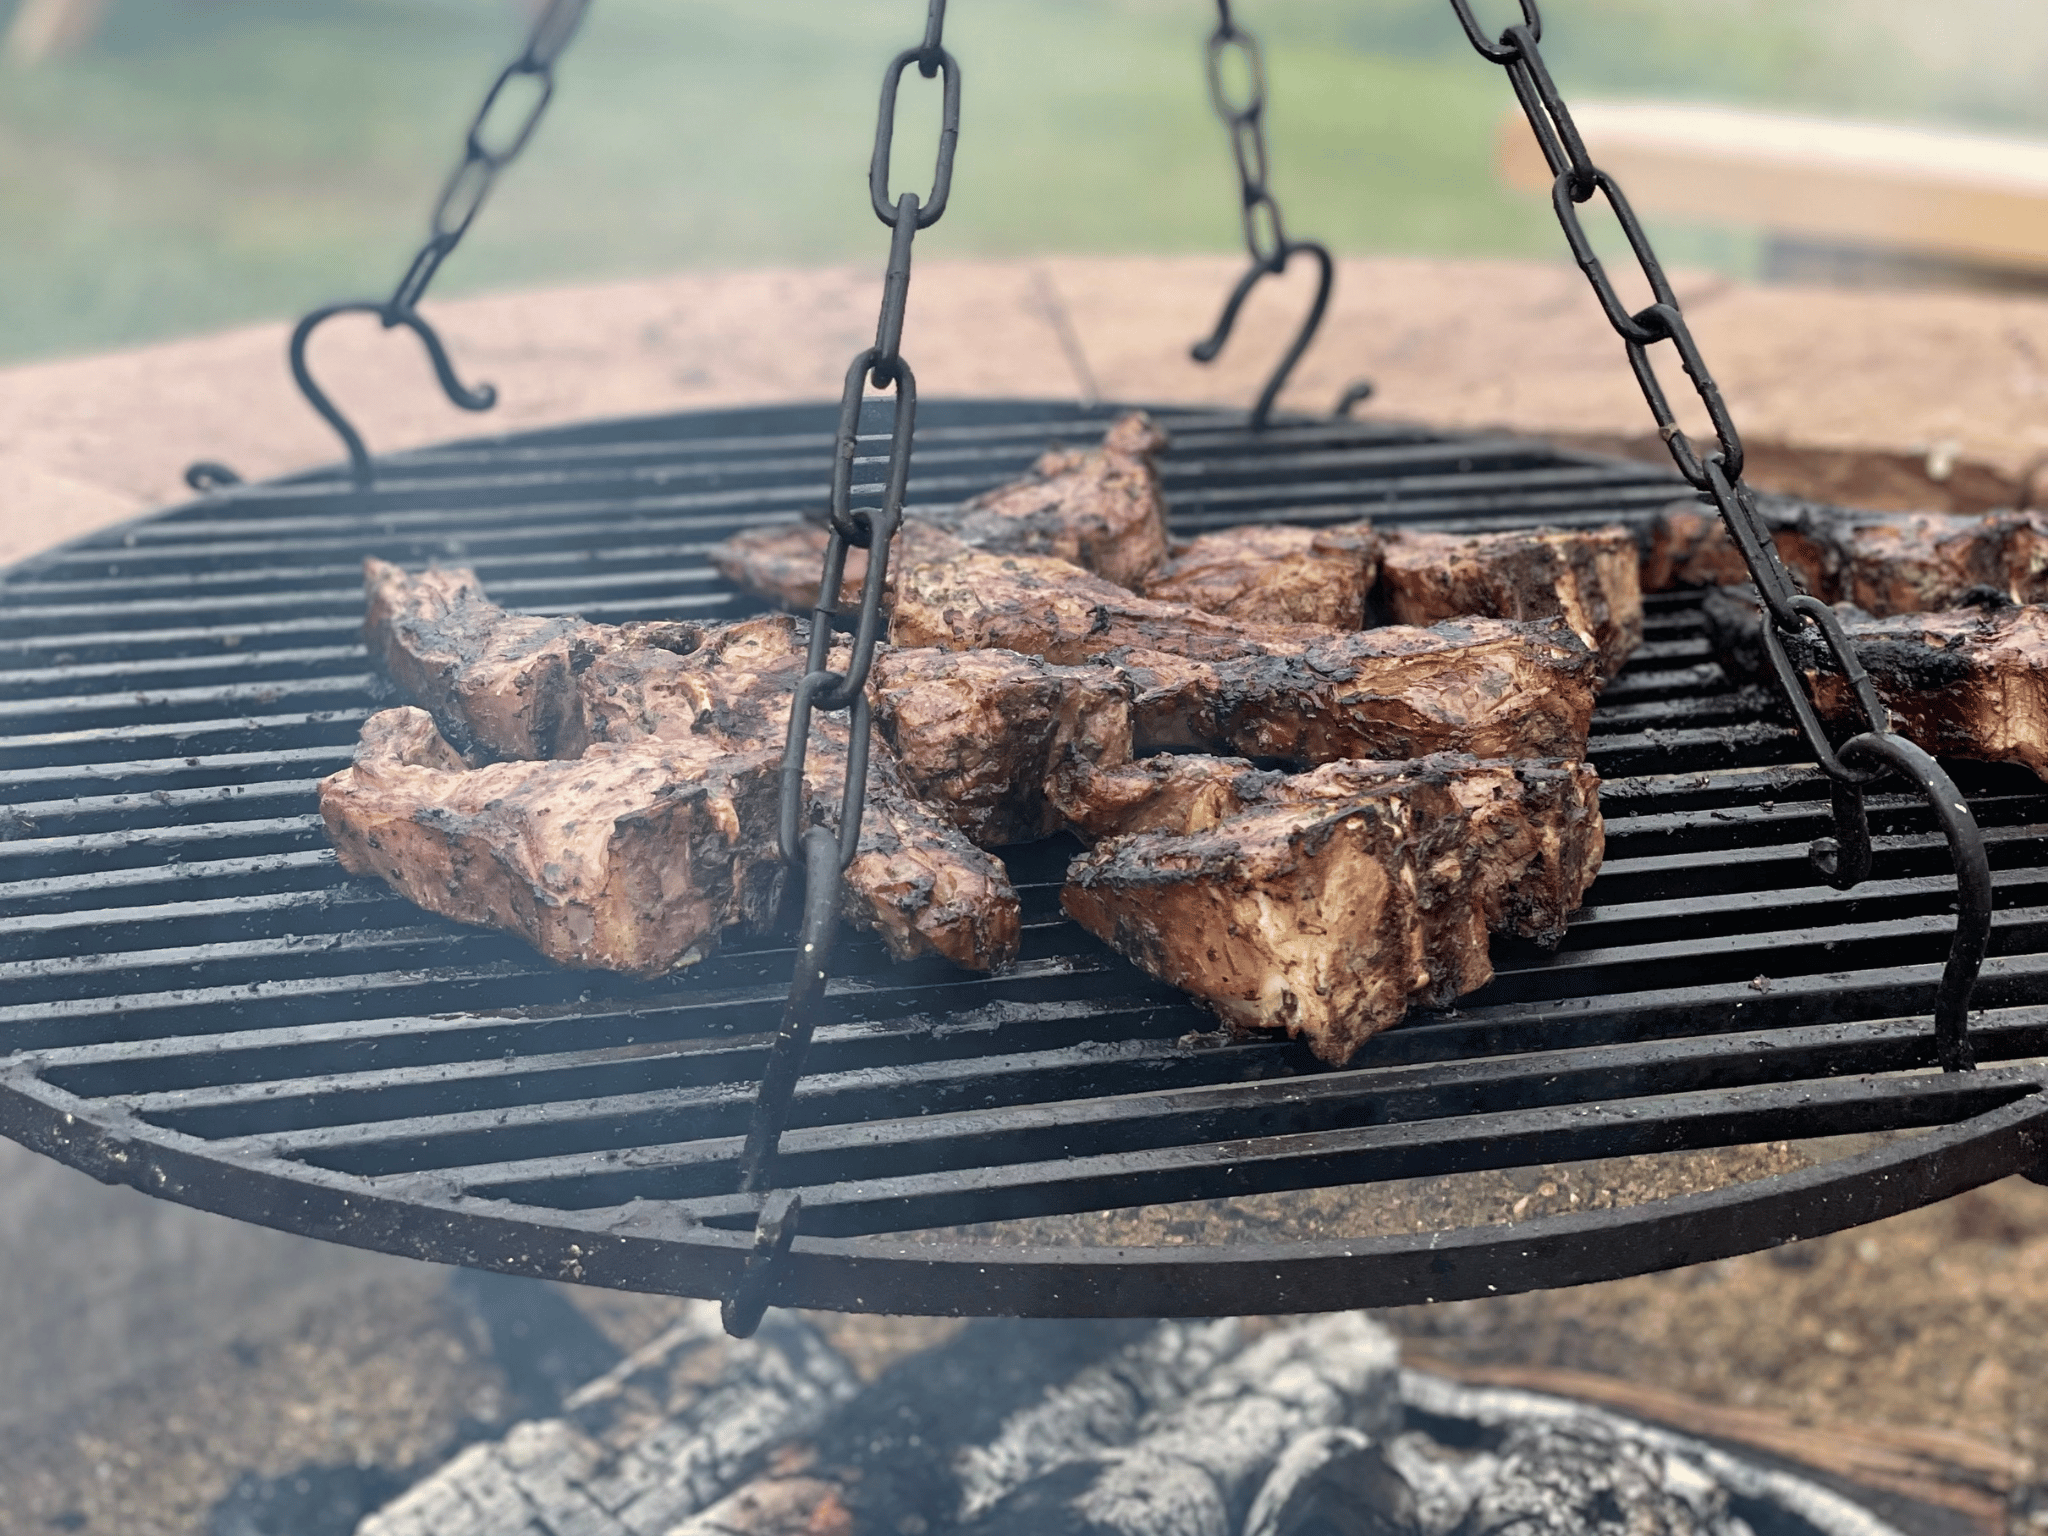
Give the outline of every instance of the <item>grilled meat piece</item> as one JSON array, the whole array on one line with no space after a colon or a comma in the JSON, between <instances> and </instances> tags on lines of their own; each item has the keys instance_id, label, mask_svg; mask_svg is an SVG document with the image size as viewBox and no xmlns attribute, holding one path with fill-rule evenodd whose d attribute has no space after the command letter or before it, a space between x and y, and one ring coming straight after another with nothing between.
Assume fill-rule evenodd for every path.
<instances>
[{"instance_id":1,"label":"grilled meat piece","mask_svg":"<svg viewBox=\"0 0 2048 1536\"><path fill-rule=\"evenodd\" d=\"M2048 780L2048 607L1987 604L1979 607L1878 618L1845 604L1836 605L1845 628L1898 733L1938 756L2019 763ZM1710 596L1705 607L1710 636L1724 667L1737 678L1762 680L1774 689L1760 643L1761 610L1747 590L1727 588ZM1823 719L1846 726L1857 719L1847 684L1819 636L1809 627L1788 639L1787 649Z\"/></svg>"},{"instance_id":2,"label":"grilled meat piece","mask_svg":"<svg viewBox=\"0 0 2048 1536\"><path fill-rule=\"evenodd\" d=\"M1878 616L1950 609L1993 594L2020 605L2048 601L2048 519L2037 513L1958 514L1865 512L1782 497L1759 496L1758 509L1797 585L1826 602L1847 602ZM1654 524L1641 572L1646 590L1747 583L1749 575L1717 514L1689 501L1666 509Z\"/></svg>"},{"instance_id":3,"label":"grilled meat piece","mask_svg":"<svg viewBox=\"0 0 2048 1536\"><path fill-rule=\"evenodd\" d=\"M562 964L653 976L706 954L731 924L763 924L774 913L783 867L771 837L779 796L776 753L727 754L700 744L594 747L580 759L501 762L472 770L448 745L425 710L384 710L366 722L353 764L321 784L321 812L344 869L380 877L417 905L462 922L508 929Z\"/></svg>"},{"instance_id":4,"label":"grilled meat piece","mask_svg":"<svg viewBox=\"0 0 2048 1536\"><path fill-rule=\"evenodd\" d=\"M1097 448L1082 451L1052 450L1042 456L1025 478L972 499L954 513L934 520L970 546L995 552L1040 555L1065 560L1124 587L1134 587L1167 559L1166 505L1156 461L1169 442L1166 434L1145 413L1133 411L1117 419Z\"/></svg>"},{"instance_id":5,"label":"grilled meat piece","mask_svg":"<svg viewBox=\"0 0 2048 1536\"><path fill-rule=\"evenodd\" d=\"M1129 682L1107 667L1068 668L1004 651L953 652L917 649L884 651L877 658L870 692L880 733L893 746L905 782L922 800L946 807L975 843L988 848L1032 840L1060 829L1061 819L1046 799L1045 781L1061 765L1120 764L1131 756L1131 692Z\"/></svg>"},{"instance_id":6,"label":"grilled meat piece","mask_svg":"<svg viewBox=\"0 0 2048 1536\"><path fill-rule=\"evenodd\" d=\"M578 756L586 744L575 675L595 657L616 650L691 651L703 633L692 624L597 625L571 617L548 618L513 614L490 602L472 570L434 568L414 577L387 561L365 560L366 616L363 634L372 659L406 693L433 713L443 732L465 749L510 759Z\"/></svg>"},{"instance_id":7,"label":"grilled meat piece","mask_svg":"<svg viewBox=\"0 0 2048 1536\"><path fill-rule=\"evenodd\" d=\"M1265 622L1318 624L1343 629L1360 629L1366 624L1367 600L1378 573L1382 541L1363 523L1329 529L1276 524L1244 526L1198 536L1144 581L1139 589L1149 598L1186 605L1214 614Z\"/></svg>"},{"instance_id":8,"label":"grilled meat piece","mask_svg":"<svg viewBox=\"0 0 2048 1536\"><path fill-rule=\"evenodd\" d=\"M689 629L689 650L631 643L644 633L663 639L685 626L580 626L570 620L529 621L494 608L469 572L430 572L418 579L375 561L368 572L372 601L366 632L372 654L385 659L402 687L422 677L431 685L414 694L432 707L444 731L478 740L495 753L536 752L545 742L575 761L601 748L668 747L677 759L713 761L720 755L782 754L794 688L806 668L807 630L798 620L779 616ZM934 951L965 966L984 969L1014 960L1021 934L1017 897L1000 862L971 843L943 808L918 798L906 785L886 742L877 741L871 753L867 812L859 854L846 873L847 916L876 930L899 958ZM837 717L823 717L806 765L813 820L835 818L846 765L847 726ZM744 831L749 845L772 857L776 836L773 817ZM453 611L461 625L405 623L390 616L436 612Z\"/></svg>"},{"instance_id":9,"label":"grilled meat piece","mask_svg":"<svg viewBox=\"0 0 2048 1536\"><path fill-rule=\"evenodd\" d=\"M1489 926L1554 939L1589 887L1605 848L1594 773L1580 763L1520 764L1438 756L1413 763L1332 763L1304 776L1261 774L1242 761L1190 760L1156 771L1141 763L1082 775L1068 789L1143 830L1109 838L1073 864L1062 899L1068 913L1152 974L1198 997L1236 1029L1282 1028L1306 1040L1321 1060L1342 1064L1369 1036L1398 1022L1412 1002L1444 1004L1490 980Z\"/></svg>"},{"instance_id":10,"label":"grilled meat piece","mask_svg":"<svg viewBox=\"0 0 2048 1536\"><path fill-rule=\"evenodd\" d=\"M1475 615L1521 620L1562 617L1581 640L1598 653L1602 679L1613 678L1643 640L1643 614L1637 545L1630 531L1619 526L1593 530L1540 529L1473 536L1402 532L1388 535L1381 561L1381 589L1389 616L1395 623L1425 626L1450 618Z\"/></svg>"},{"instance_id":11,"label":"grilled meat piece","mask_svg":"<svg viewBox=\"0 0 2048 1536\"><path fill-rule=\"evenodd\" d=\"M1360 631L1234 620L1132 595L1057 561L962 552L951 560L907 562L898 575L892 634L898 644L959 650L1006 649L1072 666L1098 660L1126 674L1136 687L1136 749L1210 751L1315 763L1349 757L1403 759L1438 751L1466 751L1487 757L1581 758L1589 726L1597 660L1559 619L1530 624L1489 620Z\"/></svg>"},{"instance_id":12,"label":"grilled meat piece","mask_svg":"<svg viewBox=\"0 0 2048 1536\"><path fill-rule=\"evenodd\" d=\"M1078 452L1055 450L1043 455L1026 478L993 490L955 509L921 511L900 529L891 562L912 558L921 540L949 534L971 548L1048 556L1069 562L1126 587L1134 587L1167 558L1166 505L1154 460L1167 444L1166 435L1143 413L1129 413L1113 424L1099 448ZM808 612L815 604L828 535L822 526L779 525L737 533L712 548L709 558L724 577L795 612ZM866 551L849 550L841 584L841 608L858 603L866 572ZM943 558L947 546L942 537L932 557Z\"/></svg>"}]
</instances>

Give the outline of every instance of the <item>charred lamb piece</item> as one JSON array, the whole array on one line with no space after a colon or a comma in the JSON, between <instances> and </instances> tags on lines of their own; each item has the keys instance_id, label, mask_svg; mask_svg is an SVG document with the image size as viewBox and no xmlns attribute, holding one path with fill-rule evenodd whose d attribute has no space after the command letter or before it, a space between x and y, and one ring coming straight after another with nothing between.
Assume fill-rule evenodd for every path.
<instances>
[{"instance_id":1,"label":"charred lamb piece","mask_svg":"<svg viewBox=\"0 0 2048 1536\"><path fill-rule=\"evenodd\" d=\"M2019 763L2048 780L2048 607L1998 605L1878 618L1845 604L1836 609L1898 732L1935 755ZM1736 677L1770 681L1760 639L1761 610L1747 590L1730 588L1711 595L1705 606L1710 636L1725 668ZM1848 687L1817 634L1809 628L1788 639L1787 648L1824 720L1846 726L1856 719Z\"/></svg>"},{"instance_id":2,"label":"charred lamb piece","mask_svg":"<svg viewBox=\"0 0 2048 1536\"><path fill-rule=\"evenodd\" d=\"M428 704L445 731L463 734L502 756L534 755L540 742L554 741L558 759L577 761L600 749L651 750L663 762L712 761L723 755L781 754L794 687L806 666L806 632L798 620L774 617L691 630L688 651L629 643L640 630L523 619L494 608L468 572L429 573L417 579L373 561L367 643L399 682ZM899 958L934 951L965 966L985 969L1014 959L1020 939L1019 903L1000 862L970 842L944 809L911 793L885 741L871 752L867 812L858 856L846 873L848 918L876 930ZM814 818L835 816L848 743L843 723L828 716L806 764ZM412 796L415 819L430 822L440 815L440 796L468 792L452 784L403 776L384 789L373 813L388 820ZM339 844L364 806L346 772L323 784L323 811ZM432 893L440 874L429 865L373 869L425 907L448 911ZM772 805L765 820L742 822L734 845L773 859L777 833ZM430 621L443 591L461 592L459 632ZM582 779L568 775L551 804L572 809L585 792ZM607 801L584 807L592 824L627 814ZM552 958L583 965L572 950L547 949ZM557 894L543 880L534 893L543 904ZM480 647L469 643L477 635L501 638Z\"/></svg>"},{"instance_id":3,"label":"charred lamb piece","mask_svg":"<svg viewBox=\"0 0 2048 1536\"><path fill-rule=\"evenodd\" d=\"M1485 757L1582 758L1590 720L1597 659L1558 619L1533 624L1476 619L1421 629L1400 626L1360 632L1309 625L1258 624L1135 596L1059 561L963 552L942 561L907 561L897 576L891 637L900 645L962 650L1005 649L1071 666L1101 661L1130 679L1135 689L1136 749L1206 751L1316 763L1342 758L1404 759L1439 751L1466 751Z\"/></svg>"},{"instance_id":4,"label":"charred lamb piece","mask_svg":"<svg viewBox=\"0 0 2048 1536\"><path fill-rule=\"evenodd\" d=\"M1619 526L1587 531L1545 529L1472 536L1404 532L1388 535L1381 563L1381 588L1389 617L1398 624L1425 626L1460 616L1480 615L1519 620L1563 618L1575 634L1599 655L1601 678L1612 679L1643 640L1643 618L1638 549L1632 532Z\"/></svg>"},{"instance_id":5,"label":"charred lamb piece","mask_svg":"<svg viewBox=\"0 0 2048 1536\"><path fill-rule=\"evenodd\" d=\"M473 769L448 745L425 710L404 708L380 712L366 723L352 765L322 783L321 812L345 870L382 878L417 905L458 921L508 929L561 963L653 976L708 953L728 925L760 925L773 915L782 867L770 835L779 805L778 753L727 754L707 745L596 747L577 760L505 761Z\"/></svg>"},{"instance_id":6,"label":"charred lamb piece","mask_svg":"<svg viewBox=\"0 0 2048 1536\"><path fill-rule=\"evenodd\" d=\"M1865 512L1779 497L1756 497L1763 522L1773 534L1780 556L1802 589L1829 602L1847 602L1877 616L1937 611L1993 597L2024 605L2048 600L2048 519L2036 513L1954 514ZM1694 503L1681 503L1664 511L1653 526L1641 573L1646 590L1747 583L1749 575L1717 514Z\"/></svg>"},{"instance_id":7,"label":"charred lamb piece","mask_svg":"<svg viewBox=\"0 0 2048 1536\"><path fill-rule=\"evenodd\" d=\"M1366 624L1367 600L1379 572L1381 541L1366 524L1320 528L1276 524L1245 526L1198 536L1144 581L1140 590L1149 598L1186 605L1213 614L1264 622L1316 624L1355 631Z\"/></svg>"},{"instance_id":8,"label":"charred lamb piece","mask_svg":"<svg viewBox=\"0 0 2048 1536\"><path fill-rule=\"evenodd\" d=\"M1489 927L1557 938L1599 868L1604 846L1594 771L1579 763L1503 763L1443 755L1413 763L1334 762L1306 775L1263 774L1243 762L1191 758L1157 770L1147 763L1083 774L1065 786L1080 821L1144 828L1109 837L1072 866L1062 900L1068 913L1152 974L1198 997L1236 1030L1281 1028L1306 1040L1321 1060L1340 1065L1370 1036L1396 1023L1412 1003L1444 1004L1490 980Z\"/></svg>"},{"instance_id":9,"label":"charred lamb piece","mask_svg":"<svg viewBox=\"0 0 2048 1536\"><path fill-rule=\"evenodd\" d=\"M922 511L901 529L892 559L900 563L927 535L949 533L968 546L997 552L1038 554L1064 560L1126 587L1135 586L1167 558L1166 505L1155 462L1167 443L1166 435L1144 413L1129 413L1114 423L1098 448L1077 452L1054 450L1043 455L1027 476L947 511ZM709 558L726 579L797 612L814 606L828 535L821 526L783 525L739 533L713 547ZM849 550L840 594L842 607L858 602L866 571L866 551Z\"/></svg>"}]
</instances>

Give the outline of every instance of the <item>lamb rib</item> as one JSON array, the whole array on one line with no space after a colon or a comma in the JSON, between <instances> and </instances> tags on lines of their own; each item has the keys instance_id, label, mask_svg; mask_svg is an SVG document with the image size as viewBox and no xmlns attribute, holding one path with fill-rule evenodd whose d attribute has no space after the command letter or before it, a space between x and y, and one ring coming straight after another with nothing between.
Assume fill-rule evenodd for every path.
<instances>
[{"instance_id":1,"label":"lamb rib","mask_svg":"<svg viewBox=\"0 0 2048 1536\"><path fill-rule=\"evenodd\" d=\"M1580 640L1599 654L1602 679L1613 678L1643 640L1643 609L1636 540L1627 528L1617 526L1594 530L1539 529L1473 536L1405 532L1388 535L1381 563L1381 582L1388 615L1395 623L1424 626L1455 617L1477 615L1519 620L1563 618Z\"/></svg>"},{"instance_id":2,"label":"lamb rib","mask_svg":"<svg viewBox=\"0 0 2048 1536\"><path fill-rule=\"evenodd\" d=\"M949 533L970 547L996 552L1044 555L1063 560L1127 587L1135 586L1164 561L1167 555L1166 506L1155 461L1169 439L1144 412L1120 416L1097 448L1081 451L1051 450L1024 477L951 509L922 509L899 531L895 559L907 558L926 534ZM721 542L709 551L713 565L730 581L795 611L806 612L814 606L829 535L820 526L789 525L745 531ZM858 602L866 571L866 552L855 548L846 555L840 598L842 606Z\"/></svg>"},{"instance_id":3,"label":"lamb rib","mask_svg":"<svg viewBox=\"0 0 2048 1536\"><path fill-rule=\"evenodd\" d=\"M1827 602L1847 602L1878 616L1952 609L1981 597L2000 597L2020 605L2048 601L2048 518L2029 512L1979 515L1861 512L1785 497L1758 496L1757 509L1799 587ZM1641 572L1646 590L1740 584L1750 576L1717 514L1690 501L1667 508L1655 522Z\"/></svg>"},{"instance_id":4,"label":"lamb rib","mask_svg":"<svg viewBox=\"0 0 2048 1536\"><path fill-rule=\"evenodd\" d=\"M733 755L781 756L794 689L806 666L807 632L797 620L777 616L723 626L599 626L510 615L490 604L470 571L430 572L416 579L380 562L369 562L367 644L401 685L429 706L445 734L471 739L495 754L530 759L551 743L558 764L517 761L499 766L524 770L642 752L674 774ZM1018 899L1000 862L970 842L945 811L912 793L885 741L876 743L870 758L868 809L858 856L846 873L846 911L853 921L875 929L899 958L934 951L966 967L987 968L1014 960L1021 937ZM445 799L470 793L463 785L409 776L387 778L374 804L357 796L358 782L338 776L323 786L323 808L338 842L355 816L438 818ZM823 716L806 768L814 820L834 816L847 761L845 724ZM453 898L433 895L438 875L430 865L375 869L410 897L437 911ZM666 782L656 774L627 781L651 797L636 810L612 799L587 806L590 826L653 810ZM762 819L742 819L733 845L772 856L777 837L772 804ZM531 781L555 786L556 801L586 793L572 772ZM542 904L561 896L542 873L532 898ZM555 958L582 965L571 949L543 946ZM647 954L672 947L650 935ZM645 634L676 647L632 642Z\"/></svg>"},{"instance_id":5,"label":"lamb rib","mask_svg":"<svg viewBox=\"0 0 2048 1536\"><path fill-rule=\"evenodd\" d=\"M1317 763L1343 758L1405 759L1438 751L1467 751L1485 757L1582 758L1590 722L1597 660L1559 619L1533 623L1484 620L1351 632L1310 625L1256 624L1135 596L1059 561L958 551L948 560L908 560L898 572L891 634L897 644L961 650L1006 649L1068 665L1102 661L1128 677L1136 689L1134 738L1138 751L1194 750Z\"/></svg>"},{"instance_id":6,"label":"lamb rib","mask_svg":"<svg viewBox=\"0 0 2048 1536\"><path fill-rule=\"evenodd\" d=\"M2048 607L1998 605L1878 618L1847 605L1836 605L1843 624L1899 733L1935 755L2018 763L2048 780ZM1705 606L1710 637L1726 670L1742 679L1767 677L1760 638L1761 610L1747 590L1730 588L1710 595ZM1849 688L1817 634L1808 629L1787 638L1787 652L1805 676L1809 692L1824 720L1848 726L1857 719Z\"/></svg>"},{"instance_id":7,"label":"lamb rib","mask_svg":"<svg viewBox=\"0 0 2048 1536\"><path fill-rule=\"evenodd\" d=\"M1367 602L1380 569L1381 539L1364 523L1330 528L1316 528L1279 524L1242 526L1196 537L1144 581L1140 589L1148 598L1183 604L1209 613L1264 622L1315 624L1357 630L1366 624Z\"/></svg>"},{"instance_id":8,"label":"lamb rib","mask_svg":"<svg viewBox=\"0 0 2048 1536\"><path fill-rule=\"evenodd\" d=\"M1582 763L1506 763L1445 756L1407 763L1334 762L1306 775L1260 774L1245 762L1185 759L1160 769L1146 763L1076 775L1063 785L1078 822L1147 828L1108 838L1073 864L1061 901L1070 915L1153 975L1199 998L1237 1031L1284 1027L1328 1063L1342 1064L1372 1035L1398 1022L1412 1003L1443 1004L1490 981L1489 927L1554 940L1598 871L1605 844L1594 771Z\"/></svg>"}]
</instances>

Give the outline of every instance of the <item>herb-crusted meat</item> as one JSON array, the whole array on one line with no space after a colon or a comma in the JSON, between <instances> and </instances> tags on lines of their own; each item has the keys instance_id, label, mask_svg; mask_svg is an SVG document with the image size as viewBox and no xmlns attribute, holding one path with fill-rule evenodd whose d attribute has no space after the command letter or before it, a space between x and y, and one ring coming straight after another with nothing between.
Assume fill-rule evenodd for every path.
<instances>
[{"instance_id":1,"label":"herb-crusted meat","mask_svg":"<svg viewBox=\"0 0 2048 1536\"><path fill-rule=\"evenodd\" d=\"M1214 614L1266 622L1315 624L1344 629L1362 629L1367 619L1367 601L1379 572L1381 541L1366 524L1322 529L1269 523L1228 529L1195 537L1142 583L1146 597L1182 604Z\"/></svg>"}]
</instances>

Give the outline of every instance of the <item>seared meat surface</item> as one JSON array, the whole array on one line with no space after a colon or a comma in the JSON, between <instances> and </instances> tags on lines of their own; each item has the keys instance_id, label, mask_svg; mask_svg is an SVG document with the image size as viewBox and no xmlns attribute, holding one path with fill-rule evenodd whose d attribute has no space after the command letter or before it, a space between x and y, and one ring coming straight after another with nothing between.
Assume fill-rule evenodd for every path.
<instances>
[{"instance_id":1,"label":"seared meat surface","mask_svg":"<svg viewBox=\"0 0 2048 1536\"><path fill-rule=\"evenodd\" d=\"M1597 660L1558 619L1529 624L1484 620L1360 631L1233 620L1132 595L1057 561L962 551L946 561L908 561L897 575L892 637L899 644L961 650L1006 649L1072 666L1099 660L1129 678L1135 690L1134 740L1139 751L1186 750L1284 758L1310 764L1350 757L1403 759L1439 751L1465 751L1488 757L1582 758L1591 714Z\"/></svg>"},{"instance_id":2,"label":"seared meat surface","mask_svg":"<svg viewBox=\"0 0 2048 1536\"><path fill-rule=\"evenodd\" d=\"M1316 624L1345 629L1363 628L1367 617L1367 600L1379 572L1381 541L1366 524L1321 529L1272 523L1228 529L1195 537L1142 583L1145 596L1215 614L1263 622Z\"/></svg>"},{"instance_id":3,"label":"seared meat surface","mask_svg":"<svg viewBox=\"0 0 2048 1536\"><path fill-rule=\"evenodd\" d=\"M1122 829L1073 864L1062 899L1068 913L1152 974L1199 997L1237 1030L1285 1028L1330 1063L1344 1063L1367 1038L1397 1022L1413 1002L1444 1004L1490 980L1489 927L1555 938L1598 870L1604 846L1595 774L1582 763L1501 763L1444 755L1410 763L1338 762L1304 775L1261 774L1242 761L1188 758L1156 770L1149 762L1076 774L1062 788L1082 820Z\"/></svg>"},{"instance_id":4,"label":"seared meat surface","mask_svg":"<svg viewBox=\"0 0 2048 1536\"><path fill-rule=\"evenodd\" d=\"M763 924L774 911L784 869L771 837L779 800L776 752L729 753L703 743L597 746L576 760L507 761L473 769L453 751L423 709L384 710L366 722L353 765L321 784L321 812L344 869L382 878L418 905L461 922L505 928L562 963L653 976L709 952L727 926Z\"/></svg>"},{"instance_id":5,"label":"seared meat surface","mask_svg":"<svg viewBox=\"0 0 2048 1536\"><path fill-rule=\"evenodd\" d=\"M1540 529L1473 536L1404 532L1388 535L1381 563L1381 582L1388 615L1395 623L1424 626L1460 616L1480 615L1519 620L1563 619L1580 639L1598 654L1602 679L1613 678L1643 640L1643 613L1637 544L1629 530L1618 526L1595 530Z\"/></svg>"},{"instance_id":6,"label":"seared meat surface","mask_svg":"<svg viewBox=\"0 0 2048 1536\"><path fill-rule=\"evenodd\" d=\"M469 572L430 572L418 579L373 561L367 642L401 684L425 676L434 686L415 690L445 730L477 740L498 756L536 759L541 742L554 742L559 762L620 761L637 753L665 766L614 791L609 780L541 776L549 806L581 827L628 815L608 795L662 790L691 764L759 754L780 760L793 692L806 663L806 630L794 618L772 617L690 630L695 646L686 652L628 643L637 630L525 619L494 609ZM858 857L845 873L848 918L876 930L899 957L935 952L968 967L986 968L1013 960L1021 938L1017 897L1000 862L971 842L942 806L918 798L906 785L885 740L871 750L867 811ZM404 813L424 824L441 819L450 794L468 805L467 775L399 776L383 784L373 808L356 793L363 785L346 770L323 784L323 815L343 848L350 819L374 814L382 824ZM828 716L806 762L814 819L835 816L848 739L843 721ZM457 916L434 891L446 879L431 861L390 865L368 861L349 867L382 876L419 904ZM445 590L460 592L463 636L514 637L494 644L453 648L445 626L394 622L390 615L421 613ZM763 819L739 822L732 847L774 857L776 797L770 796ZM572 935L534 941L553 957L574 964L610 963L578 956ZM654 844L619 843L620 857L658 856ZM527 815L526 802L508 801L507 815ZM535 887L538 902L557 894L544 881ZM645 953L665 953L664 944L649 936ZM693 939L677 956L706 948Z\"/></svg>"},{"instance_id":7,"label":"seared meat surface","mask_svg":"<svg viewBox=\"0 0 2048 1536\"><path fill-rule=\"evenodd\" d=\"M1836 605L1845 627L1899 733L1935 755L2019 763L2048 780L2048 607L1989 604L1979 607L1877 618L1848 605ZM1757 602L1745 589L1725 589L1709 597L1705 610L1716 652L1732 676L1762 679L1768 677L1759 637L1761 618ZM1855 716L1847 684L1811 628L1788 640L1788 650L1824 720L1847 725Z\"/></svg>"},{"instance_id":8,"label":"seared meat surface","mask_svg":"<svg viewBox=\"0 0 2048 1536\"><path fill-rule=\"evenodd\" d=\"M1046 793L1048 777L1067 765L1122 764L1132 753L1131 684L1109 667L1061 667L1003 650L956 652L918 649L885 651L878 656L870 692L880 733L893 747L906 784L927 801L945 806L976 844L995 848L1047 836L1064 825Z\"/></svg>"},{"instance_id":9,"label":"seared meat surface","mask_svg":"<svg viewBox=\"0 0 2048 1536\"><path fill-rule=\"evenodd\" d=\"M1168 438L1144 413L1129 413L1115 422L1098 448L1076 452L1057 450L1046 453L1023 479L998 488L953 509L922 510L900 529L891 562L913 558L921 543L937 537L936 558L944 558L947 533L969 547L999 552L1044 555L1067 561L1125 587L1134 587L1167 558L1165 502L1155 463ZM814 607L828 536L824 528L801 523L750 530L728 538L710 550L712 563L729 581L799 613ZM866 552L853 548L844 563L840 605L858 603L866 572Z\"/></svg>"},{"instance_id":10,"label":"seared meat surface","mask_svg":"<svg viewBox=\"0 0 2048 1536\"><path fill-rule=\"evenodd\" d=\"M1098 447L1082 451L1052 450L1042 456L1026 477L971 500L955 513L932 520L970 546L995 552L1040 555L1064 560L1125 587L1134 587L1167 557L1166 504L1156 463L1169 438L1145 413L1133 411L1113 424Z\"/></svg>"},{"instance_id":11,"label":"seared meat surface","mask_svg":"<svg viewBox=\"0 0 2048 1536\"><path fill-rule=\"evenodd\" d=\"M1759 511L1797 585L1828 603L1847 602L1878 616L1945 610L1983 598L2000 597L2020 605L2048 601L2048 519L2037 513L1954 514L1865 512L1780 497L1757 497ZM1749 575L1717 514L1692 502L1665 509L1653 526L1641 573L1646 590L1741 584Z\"/></svg>"}]
</instances>

